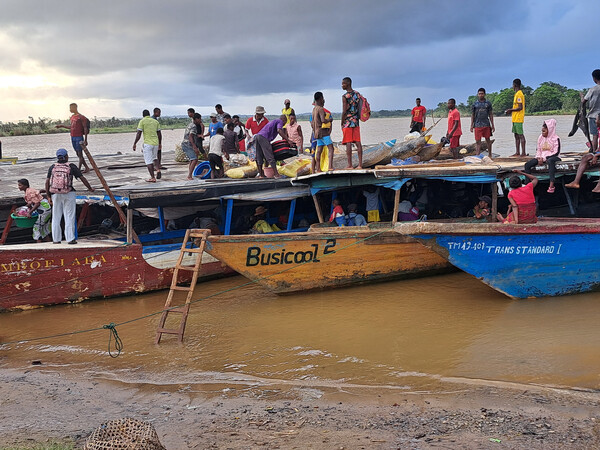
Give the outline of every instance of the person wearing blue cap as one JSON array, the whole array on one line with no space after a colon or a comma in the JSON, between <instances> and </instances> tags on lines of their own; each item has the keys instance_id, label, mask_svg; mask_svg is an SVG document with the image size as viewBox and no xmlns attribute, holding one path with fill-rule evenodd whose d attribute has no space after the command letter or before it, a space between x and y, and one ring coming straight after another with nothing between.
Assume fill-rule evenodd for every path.
<instances>
[{"instance_id":1,"label":"person wearing blue cap","mask_svg":"<svg viewBox=\"0 0 600 450\"><path fill-rule=\"evenodd\" d=\"M57 162L51 166L48 171L45 186L46 192L51 194L50 203L52 206L52 228L53 244L60 244L62 239L61 219L64 215L65 231L65 238L68 244L76 244L75 233L76 207L76 195L73 186L73 177L79 179L92 193L94 190L83 175L80 169L74 164L68 164L68 152L63 148L56 151Z\"/></svg>"}]
</instances>

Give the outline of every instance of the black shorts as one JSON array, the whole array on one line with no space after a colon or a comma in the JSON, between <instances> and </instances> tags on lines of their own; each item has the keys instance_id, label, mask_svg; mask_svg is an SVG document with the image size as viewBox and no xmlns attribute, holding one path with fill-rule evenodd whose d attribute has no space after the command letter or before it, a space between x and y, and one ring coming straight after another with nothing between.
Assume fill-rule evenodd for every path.
<instances>
[{"instance_id":1,"label":"black shorts","mask_svg":"<svg viewBox=\"0 0 600 450\"><path fill-rule=\"evenodd\" d=\"M218 169L219 170L223 170L223 160L221 156L211 153L209 153L208 157L211 168L211 170L216 171L217 167Z\"/></svg>"},{"instance_id":2,"label":"black shorts","mask_svg":"<svg viewBox=\"0 0 600 450\"><path fill-rule=\"evenodd\" d=\"M415 122L413 126L411 127L410 132L411 133L416 131L420 133L422 131L423 127L423 123L421 122Z\"/></svg>"}]
</instances>

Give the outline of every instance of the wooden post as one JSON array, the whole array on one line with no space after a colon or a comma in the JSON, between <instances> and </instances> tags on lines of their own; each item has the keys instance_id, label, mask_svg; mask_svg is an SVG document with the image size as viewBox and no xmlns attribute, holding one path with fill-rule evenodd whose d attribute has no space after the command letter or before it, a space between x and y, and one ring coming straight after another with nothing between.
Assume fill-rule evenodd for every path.
<instances>
[{"instance_id":1,"label":"wooden post","mask_svg":"<svg viewBox=\"0 0 600 450\"><path fill-rule=\"evenodd\" d=\"M324 220L320 205L319 204L316 194L312 195L312 196L317 214L318 218L320 223L324 223Z\"/></svg>"},{"instance_id":2,"label":"wooden post","mask_svg":"<svg viewBox=\"0 0 600 450\"><path fill-rule=\"evenodd\" d=\"M132 236L133 228L133 210L129 208L127 210L126 233L127 244L128 243L132 243L133 241L133 234Z\"/></svg>"},{"instance_id":3,"label":"wooden post","mask_svg":"<svg viewBox=\"0 0 600 450\"><path fill-rule=\"evenodd\" d=\"M400 189L399 189L395 191L394 204L392 223L392 224L396 224L398 221L399 204L400 196Z\"/></svg>"},{"instance_id":4,"label":"wooden post","mask_svg":"<svg viewBox=\"0 0 600 450\"><path fill-rule=\"evenodd\" d=\"M86 146L82 142L81 146L94 170L104 189L108 195L119 216L123 222L126 222L126 217L120 206L117 202L105 179L101 173L95 161ZM131 230L132 236L136 243L141 244L141 242L138 237L134 230Z\"/></svg>"},{"instance_id":5,"label":"wooden post","mask_svg":"<svg viewBox=\"0 0 600 450\"><path fill-rule=\"evenodd\" d=\"M7 219L4 230L3 231L0 240L0 245L4 245L8 237L9 232L13 222L11 215L16 209L17 207L13 205Z\"/></svg>"},{"instance_id":6,"label":"wooden post","mask_svg":"<svg viewBox=\"0 0 600 450\"><path fill-rule=\"evenodd\" d=\"M497 208L498 192L498 188L497 183L499 182L495 181L497 182L492 183L491 190L492 188L492 195L491 216L491 221L496 223L497 219L498 207Z\"/></svg>"}]
</instances>

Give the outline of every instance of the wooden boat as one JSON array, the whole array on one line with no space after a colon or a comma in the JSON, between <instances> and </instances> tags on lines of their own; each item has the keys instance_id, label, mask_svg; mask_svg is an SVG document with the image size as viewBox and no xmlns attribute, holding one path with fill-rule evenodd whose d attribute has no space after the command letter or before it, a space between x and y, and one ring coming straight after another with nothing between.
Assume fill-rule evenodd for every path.
<instances>
[{"instance_id":1,"label":"wooden boat","mask_svg":"<svg viewBox=\"0 0 600 450\"><path fill-rule=\"evenodd\" d=\"M472 143L470 144L461 146L459 152L459 157L463 158L467 156L472 156L476 155L476 143ZM435 158L441 160L446 159L453 159L453 156L451 152L449 147L443 147L440 154ZM487 143L484 139L481 143L481 147L480 152L483 153L488 152ZM491 139L492 145L495 141L495 139Z\"/></svg>"},{"instance_id":2,"label":"wooden boat","mask_svg":"<svg viewBox=\"0 0 600 450\"><path fill-rule=\"evenodd\" d=\"M495 223L470 224L428 223L397 224L395 230L402 235L414 237L458 268L478 278L491 287L513 298L529 298L566 295L598 290L600 286L600 273L598 269L598 247L600 243L600 219L542 219L536 224L519 225Z\"/></svg>"},{"instance_id":3,"label":"wooden boat","mask_svg":"<svg viewBox=\"0 0 600 450\"><path fill-rule=\"evenodd\" d=\"M337 287L392 279L425 276L452 270L447 261L408 236L401 236L394 232L390 225L379 224L379 227L313 227L308 232L273 234L224 236L210 236L207 245L208 253L251 280L278 294L299 291Z\"/></svg>"},{"instance_id":4,"label":"wooden boat","mask_svg":"<svg viewBox=\"0 0 600 450\"><path fill-rule=\"evenodd\" d=\"M39 243L0 245L0 310L31 307L81 301L89 299L133 294L169 288L185 230L167 231L164 218L166 209L182 209L185 216L213 199L239 193L277 192L276 188L289 185L289 181L279 180L232 180L225 184L219 181L184 185L164 182L161 187L140 185L121 186L116 191L118 201L128 204L127 213L127 238L113 239L106 235L78 238L78 245ZM159 218L160 232L140 235L138 244L132 241L133 210L150 209ZM202 281L235 273L231 269L208 254L204 254L198 280ZM80 194L76 197L82 202L94 202L100 204L107 201L104 193ZM191 271L180 271L178 282L185 283L191 281ZM187 254L181 263L185 266L194 266L196 254Z\"/></svg>"},{"instance_id":5,"label":"wooden boat","mask_svg":"<svg viewBox=\"0 0 600 450\"><path fill-rule=\"evenodd\" d=\"M421 148L427 144L427 136L422 136L417 138L404 141L397 141L390 151L386 158L382 159L379 164L389 164L393 158L404 159L417 155Z\"/></svg>"},{"instance_id":6,"label":"wooden boat","mask_svg":"<svg viewBox=\"0 0 600 450\"><path fill-rule=\"evenodd\" d=\"M0 284L2 291L0 309L26 309L31 307L81 301L89 299L139 293L168 288L172 279L174 266L182 244L152 245L130 244L116 240L90 240L80 239L77 245L43 243L0 246ZM204 254L202 260L202 271L199 279L205 280L233 272L212 256ZM190 282L191 271L180 271L179 283ZM194 256L185 256L183 265L194 266Z\"/></svg>"},{"instance_id":7,"label":"wooden boat","mask_svg":"<svg viewBox=\"0 0 600 450\"><path fill-rule=\"evenodd\" d=\"M363 159L362 164L364 168L371 167L379 163L389 155L390 151L396 143L396 140L391 140L377 144L363 147ZM345 145L339 144L337 150L334 155L333 166L336 170L347 168L347 158ZM328 148L324 147L321 157L321 171L329 171L328 152ZM352 157L353 168L358 166L358 157L356 152L353 152Z\"/></svg>"}]
</instances>

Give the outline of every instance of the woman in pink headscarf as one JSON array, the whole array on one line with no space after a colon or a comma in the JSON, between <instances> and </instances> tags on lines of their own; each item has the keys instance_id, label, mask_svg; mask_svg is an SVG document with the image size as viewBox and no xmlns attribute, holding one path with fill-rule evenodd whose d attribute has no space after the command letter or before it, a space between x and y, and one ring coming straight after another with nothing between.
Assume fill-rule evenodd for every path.
<instances>
[{"instance_id":1,"label":"woman in pink headscarf","mask_svg":"<svg viewBox=\"0 0 600 450\"><path fill-rule=\"evenodd\" d=\"M560 149L560 138L555 134L556 126L556 119L547 119L542 126L542 132L538 139L537 146L536 157L527 162L524 169L525 173L531 173L532 168L538 165L543 165L547 163L548 167L550 184L547 193L554 193L555 189L555 178L556 162L561 161L559 157Z\"/></svg>"}]
</instances>

